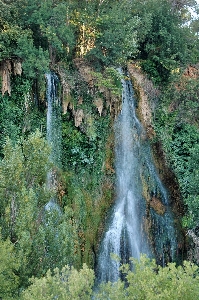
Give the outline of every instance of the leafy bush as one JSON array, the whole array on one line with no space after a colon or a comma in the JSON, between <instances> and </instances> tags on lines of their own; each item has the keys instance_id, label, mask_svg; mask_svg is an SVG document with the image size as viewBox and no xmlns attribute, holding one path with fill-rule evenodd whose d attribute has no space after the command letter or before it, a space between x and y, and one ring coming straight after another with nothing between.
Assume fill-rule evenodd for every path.
<instances>
[{"instance_id":1,"label":"leafy bush","mask_svg":"<svg viewBox=\"0 0 199 300\"><path fill-rule=\"evenodd\" d=\"M198 167L198 154L199 132L197 124L198 118L198 79L187 79L178 77L175 81L175 86L168 87L164 92L158 107L155 113L155 125L156 131L162 143L171 167L176 175L186 210L186 214L183 220L183 225L189 228L193 228L198 225L198 216L199 218L198 210L199 204L198 199L198 188L199 184L198 175L199 172Z\"/></svg>"},{"instance_id":2,"label":"leafy bush","mask_svg":"<svg viewBox=\"0 0 199 300\"><path fill-rule=\"evenodd\" d=\"M73 221L73 213L71 209L67 207L63 208L55 204L55 191L49 190L46 185L47 175L52 165L49 158L50 149L46 141L38 131L27 138L15 143L8 139L4 147L4 156L0 164L0 179L1 183L0 188L0 222L2 237L3 240L9 239L13 244L13 254L16 258L18 263L18 268L19 286L26 286L28 278L34 275L40 276L46 272L48 268L53 269L57 266L61 268L65 264L76 263L75 244L78 247L77 227Z\"/></svg>"},{"instance_id":3,"label":"leafy bush","mask_svg":"<svg viewBox=\"0 0 199 300\"><path fill-rule=\"evenodd\" d=\"M60 271L57 267L52 274L49 270L46 275L46 276L40 279L34 278L31 280L32 284L27 290L22 293L21 300L36 300L34 299L41 300L49 300L53 299L68 300L74 300L74 299L78 300L82 299L87 300L91 299L92 289L94 281L94 274L93 270L88 269L87 265L83 265L83 268L79 272L72 267L67 266L63 267Z\"/></svg>"},{"instance_id":4,"label":"leafy bush","mask_svg":"<svg viewBox=\"0 0 199 300\"><path fill-rule=\"evenodd\" d=\"M189 41L194 36L186 26L182 26L183 20L179 16L179 12L173 8L170 1L164 0L159 1L155 0L151 0L142 4L142 3L135 5L136 13L137 11L141 24L143 24L138 31L138 43L139 57L141 60L143 69L155 83L160 84L168 83L171 72L181 65L191 60L191 54L188 49L190 46Z\"/></svg>"},{"instance_id":5,"label":"leafy bush","mask_svg":"<svg viewBox=\"0 0 199 300\"><path fill-rule=\"evenodd\" d=\"M95 298L99 300L106 299L112 300L115 299L147 299L151 300L160 299L179 299L194 300L198 299L199 293L199 283L198 268L197 266L186 261L184 262L183 266L176 266L175 263L170 263L164 268L157 265L154 260L142 256L140 261L132 259L133 267L133 271L129 270L129 265L122 266L122 270L126 275L126 282L107 283L102 285L100 291Z\"/></svg>"},{"instance_id":6,"label":"leafy bush","mask_svg":"<svg viewBox=\"0 0 199 300\"><path fill-rule=\"evenodd\" d=\"M104 283L94 292L92 298L92 289L94 282L94 273L85 266L78 272L74 269L67 266L60 271L57 269L54 270L54 274L47 272L46 276L40 279L32 278L32 284L27 290L22 293L22 299L39 299L37 300L58 298L59 299L93 299L102 300L107 299L111 300L122 299L120 300L127 299L136 300L147 299L151 300L160 299L166 300L175 299L197 300L199 296L199 281L198 268L197 266L186 261L184 262L183 266L177 266L173 263L169 263L166 267L163 268L157 265L154 260L142 256L140 261L132 259L133 265L133 271L129 270L129 265L124 265L121 268L125 274L126 279L125 283L120 281L113 283L110 282Z\"/></svg>"}]
</instances>

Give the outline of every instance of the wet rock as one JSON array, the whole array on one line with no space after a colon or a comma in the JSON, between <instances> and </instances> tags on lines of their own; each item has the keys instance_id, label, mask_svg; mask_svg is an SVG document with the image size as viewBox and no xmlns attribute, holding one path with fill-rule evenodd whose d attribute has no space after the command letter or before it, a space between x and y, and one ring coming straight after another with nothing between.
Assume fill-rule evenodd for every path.
<instances>
[{"instance_id":1,"label":"wet rock","mask_svg":"<svg viewBox=\"0 0 199 300\"><path fill-rule=\"evenodd\" d=\"M150 202L150 207L152 207L159 215L163 215L165 213L166 209L165 207L159 199L155 197L152 197L151 201Z\"/></svg>"}]
</instances>

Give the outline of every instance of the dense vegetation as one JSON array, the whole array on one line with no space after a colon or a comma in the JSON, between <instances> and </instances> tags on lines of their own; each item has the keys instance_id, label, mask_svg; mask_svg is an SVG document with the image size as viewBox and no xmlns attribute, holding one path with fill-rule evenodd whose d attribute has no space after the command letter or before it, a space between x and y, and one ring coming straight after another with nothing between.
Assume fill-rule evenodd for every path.
<instances>
[{"instance_id":1,"label":"dense vegetation","mask_svg":"<svg viewBox=\"0 0 199 300\"><path fill-rule=\"evenodd\" d=\"M199 284L198 267L188 262L184 262L183 266L176 266L173 262L164 268L157 266L154 260L150 261L147 257L142 256L140 262L133 260L134 267L134 271L129 270L129 265L126 265L121 268L121 271L124 275L126 279L126 283L120 281L113 283L102 284L98 290L94 293L94 299L102 300L107 299L113 300L116 299L148 299L152 300L159 299L189 299L194 300L198 299L199 291ZM40 300L45 299L52 299L57 296L60 299L65 299L69 300L76 299L91 299L92 293L92 289L94 282L94 275L92 270L90 270L84 265L82 269L78 272L74 269L69 270L69 267L64 267L61 272L57 269L52 273L48 272L45 277L38 279L33 279L32 284L26 291L22 293L22 299L36 299Z\"/></svg>"},{"instance_id":2,"label":"dense vegetation","mask_svg":"<svg viewBox=\"0 0 199 300\"><path fill-rule=\"evenodd\" d=\"M140 1L89 0L44 0L0 1L0 62L2 94L0 100L0 295L4 299L90 299L94 282L93 267L103 220L114 198L113 144L112 123L117 111L114 105L120 103L120 81L113 67L126 64L129 60L137 60L142 68L160 91L158 99L151 99L154 104L153 124L157 134L156 139L161 142L168 162L177 179L186 210L182 225L187 229L194 229L198 227L199 207L199 145L199 130L198 126L199 114L199 78L196 65L194 76L185 76L185 70L187 66L197 64L199 60L198 20L191 21L188 6L195 6L195 1L155 0ZM140 264L135 262L135 274L127 270L126 284L119 282L113 285L109 284L103 286L97 293L96 299L181 299L183 294L185 299L198 299L198 267L186 262L184 267L175 267L173 263L164 269L144 258ZM70 93L65 100L70 103L61 121L62 131L62 165L56 165L49 159L51 150L46 140L46 85L44 73L53 70L62 78L63 73L69 84ZM93 86L80 75L77 68L76 60L83 60L86 67L92 68ZM48 189L46 180L49 169L56 173L57 189ZM46 204L55 197L60 208L50 212L44 209ZM75 126L74 111L82 110L85 118L79 126ZM22 74L14 72L16 63L22 66ZM102 102L102 108L95 104L97 100Z\"/></svg>"}]
</instances>

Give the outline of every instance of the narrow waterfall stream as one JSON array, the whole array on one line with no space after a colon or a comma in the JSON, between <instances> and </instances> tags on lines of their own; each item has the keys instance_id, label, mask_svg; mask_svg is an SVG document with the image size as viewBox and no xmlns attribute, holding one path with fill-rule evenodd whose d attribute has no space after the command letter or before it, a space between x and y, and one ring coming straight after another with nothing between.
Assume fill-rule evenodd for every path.
<instances>
[{"instance_id":1,"label":"narrow waterfall stream","mask_svg":"<svg viewBox=\"0 0 199 300\"><path fill-rule=\"evenodd\" d=\"M47 140L51 147L50 159L56 167L61 167L61 107L60 100L58 96L58 87L59 79L55 73L51 72L51 73L46 74L47 86L46 94L47 102L47 129L46 127L47 135ZM56 173L52 170L48 173L47 183L49 190L56 190ZM45 209L48 210L54 208L59 209L56 203L54 197L46 204Z\"/></svg>"},{"instance_id":2,"label":"narrow waterfall stream","mask_svg":"<svg viewBox=\"0 0 199 300\"><path fill-rule=\"evenodd\" d=\"M120 277L119 266L123 263L128 263L130 256L139 259L142 252L149 256L155 256L163 264L175 258L176 244L175 231L171 212L169 208L169 199L168 194L159 177L152 160L150 148L145 132L135 113L135 101L132 86L130 80L122 80L123 90L122 101L123 99L122 110L115 123L115 158L116 180L116 200L113 208L110 214L107 230L104 235L100 248L96 271L98 282L107 281L115 281ZM158 197L164 208L163 214L158 214L149 204L144 197L144 182L147 187L150 197ZM150 219L150 227L147 228L147 219ZM152 232L153 240L151 241L149 232ZM120 257L118 261L112 255Z\"/></svg>"},{"instance_id":3,"label":"narrow waterfall stream","mask_svg":"<svg viewBox=\"0 0 199 300\"><path fill-rule=\"evenodd\" d=\"M51 146L52 151L51 152L51 159L55 164L56 166L60 166L61 158L61 107L60 100L58 96L58 86L59 80L56 74L54 73L48 73L50 74L46 74L47 84L46 96L47 100L47 127L46 132L47 130L47 139L48 141Z\"/></svg>"}]
</instances>

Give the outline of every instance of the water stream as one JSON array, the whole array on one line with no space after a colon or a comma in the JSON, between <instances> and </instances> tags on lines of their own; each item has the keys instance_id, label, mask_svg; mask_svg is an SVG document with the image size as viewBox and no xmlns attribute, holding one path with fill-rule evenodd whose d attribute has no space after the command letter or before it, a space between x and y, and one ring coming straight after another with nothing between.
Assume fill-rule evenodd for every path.
<instances>
[{"instance_id":1,"label":"water stream","mask_svg":"<svg viewBox=\"0 0 199 300\"><path fill-rule=\"evenodd\" d=\"M123 263L128 262L130 257L139 258L142 252L149 256L156 256L162 264L169 260L174 259L176 248L176 233L173 224L172 214L169 207L169 196L160 179L153 163L149 143L147 140L145 132L135 113L135 100L132 85L129 80L122 80L123 91L122 98L123 102L122 106L122 110L115 123L115 158L116 180L116 201L111 211L106 231L101 244L96 271L97 277L99 282L106 281L115 281L120 277L119 266ZM144 182L147 187L149 196L159 198L165 210L163 214L158 214L149 204L144 197ZM146 226L146 219L150 220L150 228ZM153 241L150 240L150 231L153 236ZM116 255L120 259L115 259ZM145 213L148 212L148 217Z\"/></svg>"},{"instance_id":2,"label":"water stream","mask_svg":"<svg viewBox=\"0 0 199 300\"><path fill-rule=\"evenodd\" d=\"M51 148L50 160L51 160L53 164L57 167L61 167L61 107L60 100L58 96L58 89L59 79L55 73L51 72L51 73L46 74L47 87L46 91L47 107L47 129L46 127L47 135L47 140ZM56 192L56 171L52 169L47 176L47 185L49 190ZM46 204L45 209L48 210L54 209L59 210L59 208L56 202L54 197Z\"/></svg>"},{"instance_id":3,"label":"water stream","mask_svg":"<svg viewBox=\"0 0 199 300\"><path fill-rule=\"evenodd\" d=\"M50 145L52 150L51 153L51 159L54 163L56 166L60 166L61 158L61 106L60 99L58 95L58 88L59 80L56 74L54 73L48 73L47 75L46 73L47 85L46 95L47 101L47 130L46 128L47 134L47 139Z\"/></svg>"}]
</instances>

